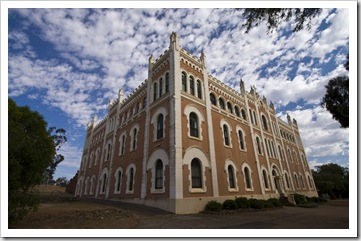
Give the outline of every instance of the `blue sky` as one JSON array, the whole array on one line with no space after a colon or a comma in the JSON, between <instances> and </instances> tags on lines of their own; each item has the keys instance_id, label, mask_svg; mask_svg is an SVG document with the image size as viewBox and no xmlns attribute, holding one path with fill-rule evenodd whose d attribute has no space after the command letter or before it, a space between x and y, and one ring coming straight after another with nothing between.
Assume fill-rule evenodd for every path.
<instances>
[{"instance_id":1,"label":"blue sky","mask_svg":"<svg viewBox=\"0 0 361 241\"><path fill-rule=\"evenodd\" d=\"M147 69L148 57L152 54L156 58L168 48L170 35L173 30L178 33L182 47L198 57L203 49L207 59L207 69L213 76L237 89L240 78L244 79L247 91L251 85L255 85L259 93L275 104L279 118L285 120L286 112L297 120L309 163L312 167L330 162L349 167L349 129L341 129L338 122L332 119L332 115L319 105L325 91L324 87L331 78L349 73L343 68L349 49L349 8L325 8L319 16L313 20L312 29L292 33L293 22L285 22L275 31L267 35L264 23L245 34L241 26L244 21L240 12L221 8L223 4L219 4L214 8L198 8L90 9L72 8L66 9L40 8L8 9L8 95L19 105L28 105L33 110L39 111L45 118L49 125L67 129L68 141L59 152L65 156L65 160L59 165L54 178L65 176L69 179L74 176L79 167L85 135L85 126L96 113L98 120L105 117L109 99L117 98L117 91L122 87L129 93L147 78Z\"/></svg>"}]
</instances>

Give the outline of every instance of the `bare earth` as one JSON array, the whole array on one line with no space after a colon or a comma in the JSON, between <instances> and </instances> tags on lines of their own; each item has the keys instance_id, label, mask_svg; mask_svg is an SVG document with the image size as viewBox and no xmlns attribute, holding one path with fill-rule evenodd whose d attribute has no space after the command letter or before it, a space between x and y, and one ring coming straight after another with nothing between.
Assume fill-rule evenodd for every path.
<instances>
[{"instance_id":1,"label":"bare earth","mask_svg":"<svg viewBox=\"0 0 361 241\"><path fill-rule=\"evenodd\" d=\"M279 209L245 212L230 214L217 215L213 214L199 214L177 215L157 209L115 201L88 200L86 201L63 201L59 199L53 198L53 202L42 203L39 207L38 211L28 214L25 219L15 225L10 225L9 228L20 229L135 229L211 229L215 228L220 229L325 229L349 229L349 213L348 200L332 200L327 203L314 208L284 207ZM60 196L61 191L57 192L52 191L52 197Z\"/></svg>"}]
</instances>

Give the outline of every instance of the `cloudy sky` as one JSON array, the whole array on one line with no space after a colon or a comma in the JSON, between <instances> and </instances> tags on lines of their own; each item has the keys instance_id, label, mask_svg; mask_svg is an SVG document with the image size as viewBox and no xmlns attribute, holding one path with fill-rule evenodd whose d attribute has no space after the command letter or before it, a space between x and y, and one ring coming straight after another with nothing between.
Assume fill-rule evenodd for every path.
<instances>
[{"instance_id":1,"label":"cloudy sky","mask_svg":"<svg viewBox=\"0 0 361 241\"><path fill-rule=\"evenodd\" d=\"M67 129L68 142L60 149L65 159L58 167L54 178L65 176L69 179L74 176L79 167L85 135L85 126L95 114L100 118L105 117L109 99L116 98L118 89L123 87L128 94L147 78L147 69L148 57L152 54L156 59L169 45L169 36L173 30L178 33L182 47L198 57L203 49L207 59L207 67L210 74L238 90L239 80L244 79L248 91L251 85L255 85L259 93L275 104L279 117L284 121L287 112L297 120L310 165L315 166L330 162L349 167L349 130L340 128L329 112L320 106L328 80L337 76L350 74L343 68L349 49L349 8L324 8L318 17L313 20L312 29L292 33L294 22L285 22L273 33L267 34L267 27L263 24L254 28L246 35L241 26L244 22L241 13L218 4L217 8L148 8L84 9L78 8L62 9L42 8L8 9L8 95L19 105L28 105L31 109L39 111L45 118L49 125Z\"/></svg>"}]
</instances>

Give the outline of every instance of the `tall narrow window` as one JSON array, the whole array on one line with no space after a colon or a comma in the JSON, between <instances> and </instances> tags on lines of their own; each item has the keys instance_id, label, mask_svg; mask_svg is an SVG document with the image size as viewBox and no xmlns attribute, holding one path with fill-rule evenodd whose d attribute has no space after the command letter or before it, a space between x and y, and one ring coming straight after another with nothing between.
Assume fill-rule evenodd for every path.
<instances>
[{"instance_id":1,"label":"tall narrow window","mask_svg":"<svg viewBox=\"0 0 361 241\"><path fill-rule=\"evenodd\" d=\"M103 176L103 180L102 191L104 193L106 189L106 180L107 182L106 178L107 180L107 176L104 172Z\"/></svg>"},{"instance_id":2,"label":"tall narrow window","mask_svg":"<svg viewBox=\"0 0 361 241\"><path fill-rule=\"evenodd\" d=\"M264 139L266 147L268 157L269 155L270 157L270 154L268 144L267 139Z\"/></svg>"},{"instance_id":3,"label":"tall narrow window","mask_svg":"<svg viewBox=\"0 0 361 241\"><path fill-rule=\"evenodd\" d=\"M202 99L202 89L200 80L197 80L197 97L200 99Z\"/></svg>"},{"instance_id":4,"label":"tall narrow window","mask_svg":"<svg viewBox=\"0 0 361 241\"><path fill-rule=\"evenodd\" d=\"M168 93L169 91L169 73L166 73L166 75L165 79L166 77L165 82L165 93Z\"/></svg>"},{"instance_id":5,"label":"tall narrow window","mask_svg":"<svg viewBox=\"0 0 361 241\"><path fill-rule=\"evenodd\" d=\"M246 188L250 189L251 187L251 180L250 173L248 167L245 167L244 170L245 179L246 183Z\"/></svg>"},{"instance_id":6,"label":"tall narrow window","mask_svg":"<svg viewBox=\"0 0 361 241\"><path fill-rule=\"evenodd\" d=\"M239 137L240 147L243 151L245 149L244 138L243 132L240 130L238 132Z\"/></svg>"},{"instance_id":7,"label":"tall narrow window","mask_svg":"<svg viewBox=\"0 0 361 241\"><path fill-rule=\"evenodd\" d=\"M133 190L134 174L134 169L132 168L130 168L129 175L129 183L128 190L131 191Z\"/></svg>"},{"instance_id":8,"label":"tall narrow window","mask_svg":"<svg viewBox=\"0 0 361 241\"><path fill-rule=\"evenodd\" d=\"M122 138L121 154L124 154L125 150L125 135L123 135Z\"/></svg>"},{"instance_id":9,"label":"tall narrow window","mask_svg":"<svg viewBox=\"0 0 361 241\"><path fill-rule=\"evenodd\" d=\"M240 112L238 107L236 105L234 108L235 113L237 117L240 117Z\"/></svg>"},{"instance_id":10,"label":"tall narrow window","mask_svg":"<svg viewBox=\"0 0 361 241\"><path fill-rule=\"evenodd\" d=\"M226 146L229 146L230 145L229 136L228 126L227 125L223 125L223 126L224 142Z\"/></svg>"},{"instance_id":11,"label":"tall narrow window","mask_svg":"<svg viewBox=\"0 0 361 241\"><path fill-rule=\"evenodd\" d=\"M256 139L258 149L258 153L261 154L262 154L261 144L259 139L257 136Z\"/></svg>"},{"instance_id":12,"label":"tall narrow window","mask_svg":"<svg viewBox=\"0 0 361 241\"><path fill-rule=\"evenodd\" d=\"M232 106L230 102L227 102L227 108L229 113L233 114L233 110Z\"/></svg>"},{"instance_id":13,"label":"tall narrow window","mask_svg":"<svg viewBox=\"0 0 361 241\"><path fill-rule=\"evenodd\" d=\"M198 159L194 158L191 163L191 168L192 184L192 188L202 188L202 177L201 164L199 160Z\"/></svg>"},{"instance_id":14,"label":"tall narrow window","mask_svg":"<svg viewBox=\"0 0 361 241\"><path fill-rule=\"evenodd\" d=\"M267 188L269 188L268 181L268 176L266 171L264 170L262 171L264 180L265 188L269 189Z\"/></svg>"},{"instance_id":15,"label":"tall narrow window","mask_svg":"<svg viewBox=\"0 0 361 241\"><path fill-rule=\"evenodd\" d=\"M246 120L247 120L246 115L246 111L243 109L241 109L241 114L243 119Z\"/></svg>"},{"instance_id":16,"label":"tall narrow window","mask_svg":"<svg viewBox=\"0 0 361 241\"><path fill-rule=\"evenodd\" d=\"M258 124L256 116L256 113L257 112L253 111L254 121L255 121L255 125L259 125Z\"/></svg>"},{"instance_id":17,"label":"tall narrow window","mask_svg":"<svg viewBox=\"0 0 361 241\"><path fill-rule=\"evenodd\" d=\"M163 94L163 78L160 78L159 83L159 96L160 98Z\"/></svg>"},{"instance_id":18,"label":"tall narrow window","mask_svg":"<svg viewBox=\"0 0 361 241\"><path fill-rule=\"evenodd\" d=\"M264 129L268 131L268 126L266 118L263 114L261 118L262 118L262 120Z\"/></svg>"},{"instance_id":19,"label":"tall narrow window","mask_svg":"<svg viewBox=\"0 0 361 241\"><path fill-rule=\"evenodd\" d=\"M182 89L183 91L187 91L187 76L185 72L182 72Z\"/></svg>"},{"instance_id":20,"label":"tall narrow window","mask_svg":"<svg viewBox=\"0 0 361 241\"><path fill-rule=\"evenodd\" d=\"M108 143L107 148L107 152L106 161L109 161L111 156L111 145L112 144Z\"/></svg>"},{"instance_id":21,"label":"tall narrow window","mask_svg":"<svg viewBox=\"0 0 361 241\"><path fill-rule=\"evenodd\" d=\"M268 143L270 151L271 157L275 157L274 156L272 149L270 140L268 140Z\"/></svg>"},{"instance_id":22,"label":"tall narrow window","mask_svg":"<svg viewBox=\"0 0 361 241\"><path fill-rule=\"evenodd\" d=\"M225 109L225 105L223 99L221 98L219 98L219 104L220 108L224 110Z\"/></svg>"},{"instance_id":23,"label":"tall narrow window","mask_svg":"<svg viewBox=\"0 0 361 241\"><path fill-rule=\"evenodd\" d=\"M292 162L293 162L293 160L291 154L290 149L288 149L288 153L289 161Z\"/></svg>"},{"instance_id":24,"label":"tall narrow window","mask_svg":"<svg viewBox=\"0 0 361 241\"><path fill-rule=\"evenodd\" d=\"M273 153L274 153L274 157L277 158L277 154L274 143L275 142L271 141Z\"/></svg>"},{"instance_id":25,"label":"tall narrow window","mask_svg":"<svg viewBox=\"0 0 361 241\"><path fill-rule=\"evenodd\" d=\"M163 187L163 165L162 161L158 159L156 163L155 180L155 189L162 189Z\"/></svg>"},{"instance_id":26,"label":"tall narrow window","mask_svg":"<svg viewBox=\"0 0 361 241\"><path fill-rule=\"evenodd\" d=\"M159 114L157 121L157 139L159 139L163 138L164 126L164 119L163 114Z\"/></svg>"},{"instance_id":27,"label":"tall narrow window","mask_svg":"<svg viewBox=\"0 0 361 241\"><path fill-rule=\"evenodd\" d=\"M290 189L289 178L287 173L285 173L286 184L288 189Z\"/></svg>"},{"instance_id":28,"label":"tall narrow window","mask_svg":"<svg viewBox=\"0 0 361 241\"><path fill-rule=\"evenodd\" d=\"M119 170L117 174L117 178L116 191L119 192L120 191L121 177L121 171Z\"/></svg>"},{"instance_id":29,"label":"tall narrow window","mask_svg":"<svg viewBox=\"0 0 361 241\"><path fill-rule=\"evenodd\" d=\"M157 83L154 83L153 90L153 100L154 102L157 98L157 90L158 92L157 88L158 90Z\"/></svg>"},{"instance_id":30,"label":"tall narrow window","mask_svg":"<svg viewBox=\"0 0 361 241\"><path fill-rule=\"evenodd\" d=\"M311 190L313 187L312 183L310 177L310 176L307 176Z\"/></svg>"},{"instance_id":31,"label":"tall narrow window","mask_svg":"<svg viewBox=\"0 0 361 241\"><path fill-rule=\"evenodd\" d=\"M199 132L198 119L197 115L193 112L191 112L189 116L190 135L190 136L197 137L198 139L199 135Z\"/></svg>"},{"instance_id":32,"label":"tall narrow window","mask_svg":"<svg viewBox=\"0 0 361 241\"><path fill-rule=\"evenodd\" d=\"M216 98L214 94L212 93L210 93L210 98L211 104L216 106L217 104Z\"/></svg>"},{"instance_id":33,"label":"tall narrow window","mask_svg":"<svg viewBox=\"0 0 361 241\"><path fill-rule=\"evenodd\" d=\"M305 188L304 181L303 182L303 177L304 176L300 175L300 180L302 189L303 188Z\"/></svg>"},{"instance_id":34,"label":"tall narrow window","mask_svg":"<svg viewBox=\"0 0 361 241\"><path fill-rule=\"evenodd\" d=\"M282 151L280 145L278 145L279 154L282 161L284 158L282 154Z\"/></svg>"},{"instance_id":35,"label":"tall narrow window","mask_svg":"<svg viewBox=\"0 0 361 241\"><path fill-rule=\"evenodd\" d=\"M295 172L294 177L296 184L298 190L299 188L298 177L296 173Z\"/></svg>"},{"instance_id":36,"label":"tall narrow window","mask_svg":"<svg viewBox=\"0 0 361 241\"><path fill-rule=\"evenodd\" d=\"M195 95L195 90L194 87L195 89L194 80L193 76L190 76L190 94Z\"/></svg>"},{"instance_id":37,"label":"tall narrow window","mask_svg":"<svg viewBox=\"0 0 361 241\"><path fill-rule=\"evenodd\" d=\"M252 110L250 109L249 111L250 117L252 124L254 124L254 122L252 114Z\"/></svg>"},{"instance_id":38,"label":"tall narrow window","mask_svg":"<svg viewBox=\"0 0 361 241\"><path fill-rule=\"evenodd\" d=\"M229 188L235 188L235 183L234 174L234 170L232 165L228 165L228 172L229 184Z\"/></svg>"},{"instance_id":39,"label":"tall narrow window","mask_svg":"<svg viewBox=\"0 0 361 241\"><path fill-rule=\"evenodd\" d=\"M132 150L135 150L136 148L136 140L137 130L138 129L134 128L133 133L133 137Z\"/></svg>"},{"instance_id":40,"label":"tall narrow window","mask_svg":"<svg viewBox=\"0 0 361 241\"><path fill-rule=\"evenodd\" d=\"M145 109L147 104L147 97L144 97L143 102L143 109Z\"/></svg>"}]
</instances>

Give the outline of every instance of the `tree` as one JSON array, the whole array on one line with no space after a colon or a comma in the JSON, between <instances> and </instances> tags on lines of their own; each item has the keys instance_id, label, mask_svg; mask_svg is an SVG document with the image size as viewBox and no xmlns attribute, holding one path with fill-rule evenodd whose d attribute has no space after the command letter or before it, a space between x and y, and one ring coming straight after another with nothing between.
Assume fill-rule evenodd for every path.
<instances>
[{"instance_id":1,"label":"tree","mask_svg":"<svg viewBox=\"0 0 361 241\"><path fill-rule=\"evenodd\" d=\"M35 211L39 203L39 195L37 191L34 187L40 184L44 177L44 174L48 167L53 164L56 153L56 145L53 138L47 129L47 124L42 115L35 111L31 111L28 106L22 107L17 106L13 100L8 99L8 175L8 219L10 223L15 222L21 219L30 211Z\"/></svg>"},{"instance_id":2,"label":"tree","mask_svg":"<svg viewBox=\"0 0 361 241\"><path fill-rule=\"evenodd\" d=\"M332 198L343 197L348 197L349 187L349 173L348 168L342 167L338 165L333 163L329 163L316 167L316 171L312 170L312 174L315 182L315 184L321 194L329 194Z\"/></svg>"},{"instance_id":3,"label":"tree","mask_svg":"<svg viewBox=\"0 0 361 241\"><path fill-rule=\"evenodd\" d=\"M326 93L321 103L321 106L327 109L332 115L333 119L337 120L341 125L342 128L349 128L349 76L338 76L338 77L331 79L325 87L326 89Z\"/></svg>"},{"instance_id":4,"label":"tree","mask_svg":"<svg viewBox=\"0 0 361 241\"><path fill-rule=\"evenodd\" d=\"M309 30L312 25L311 20L317 16L321 13L321 9L317 8L263 8L249 8L243 9L237 8L236 11L243 11L242 15L246 19L246 23L241 26L246 28L245 34L249 32L252 27L258 26L262 22L266 22L268 30L268 32L273 32L282 22L291 20L293 17L296 24L292 32L296 32L301 30L305 27Z\"/></svg>"}]
</instances>

